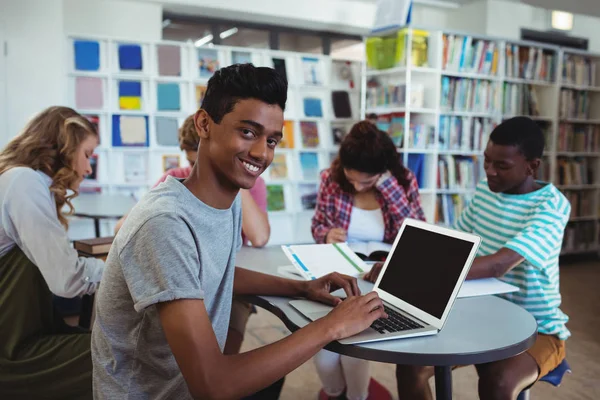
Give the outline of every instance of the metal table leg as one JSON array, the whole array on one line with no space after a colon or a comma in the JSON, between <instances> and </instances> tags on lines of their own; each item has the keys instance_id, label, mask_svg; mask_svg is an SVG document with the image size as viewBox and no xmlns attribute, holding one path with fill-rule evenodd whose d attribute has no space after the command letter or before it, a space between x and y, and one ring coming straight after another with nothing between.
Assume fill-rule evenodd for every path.
<instances>
[{"instance_id":1,"label":"metal table leg","mask_svg":"<svg viewBox=\"0 0 600 400\"><path fill-rule=\"evenodd\" d=\"M436 400L452 400L452 366L437 366L434 368L435 374L435 380Z\"/></svg>"}]
</instances>

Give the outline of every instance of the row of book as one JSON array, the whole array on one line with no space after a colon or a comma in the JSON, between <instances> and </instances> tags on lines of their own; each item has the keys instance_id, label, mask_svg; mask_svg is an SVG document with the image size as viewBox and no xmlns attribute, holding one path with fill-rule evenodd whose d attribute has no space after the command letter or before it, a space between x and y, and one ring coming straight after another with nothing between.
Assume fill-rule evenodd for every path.
<instances>
[{"instance_id":1,"label":"row of book","mask_svg":"<svg viewBox=\"0 0 600 400\"><path fill-rule=\"evenodd\" d=\"M481 40L468 36L443 35L443 39L444 45L442 59L442 67L444 70L469 73L475 73L489 75L496 75L498 71L499 57L499 50L496 43L485 40Z\"/></svg>"},{"instance_id":2,"label":"row of book","mask_svg":"<svg viewBox=\"0 0 600 400\"><path fill-rule=\"evenodd\" d=\"M300 152L298 156L300 169L298 176L299 179L308 180L319 180L319 157L318 153L308 152ZM268 174L267 175L269 179L289 179L290 177L288 165L288 155L284 153L280 153L275 155L271 164L268 170Z\"/></svg>"},{"instance_id":3,"label":"row of book","mask_svg":"<svg viewBox=\"0 0 600 400\"><path fill-rule=\"evenodd\" d=\"M577 55L565 54L563 58L562 75L562 80L567 83L584 86L596 86L596 71L597 67L596 65L598 61L582 55Z\"/></svg>"},{"instance_id":4,"label":"row of book","mask_svg":"<svg viewBox=\"0 0 600 400\"><path fill-rule=\"evenodd\" d=\"M457 220L468 204L469 200L469 196L454 194L452 195L438 195L436 200L435 221L436 224L440 224L451 227L454 227Z\"/></svg>"},{"instance_id":5,"label":"row of book","mask_svg":"<svg viewBox=\"0 0 600 400\"><path fill-rule=\"evenodd\" d=\"M366 108L387 107L404 107L406 98L406 84L394 85L380 85L376 83L371 83L366 90Z\"/></svg>"},{"instance_id":6,"label":"row of book","mask_svg":"<svg viewBox=\"0 0 600 400\"><path fill-rule=\"evenodd\" d=\"M508 77L532 80L545 81L554 81L556 60L555 53L550 51L544 52L544 49L525 46L521 46L514 44L507 44L505 50L505 75Z\"/></svg>"},{"instance_id":7,"label":"row of book","mask_svg":"<svg viewBox=\"0 0 600 400\"><path fill-rule=\"evenodd\" d=\"M267 211L273 212L282 211L289 211L288 203L287 202L285 186L282 184L267 184ZM298 184L296 188L297 192L297 196L300 201L299 205L302 210L313 210L316 206L318 191L318 185L310 183Z\"/></svg>"},{"instance_id":8,"label":"row of book","mask_svg":"<svg viewBox=\"0 0 600 400\"><path fill-rule=\"evenodd\" d=\"M589 118L590 104L590 96L588 92L565 89L561 89L560 96L559 117L563 119L571 118L578 119L585 119Z\"/></svg>"},{"instance_id":9,"label":"row of book","mask_svg":"<svg viewBox=\"0 0 600 400\"><path fill-rule=\"evenodd\" d=\"M438 160L438 178L437 187L441 189L465 189L474 187L478 180L478 167L476 157L453 156L441 155Z\"/></svg>"},{"instance_id":10,"label":"row of book","mask_svg":"<svg viewBox=\"0 0 600 400\"><path fill-rule=\"evenodd\" d=\"M443 150L477 151L482 150L487 143L489 135L496 125L490 118L478 118L450 116L441 116L439 127L439 148Z\"/></svg>"},{"instance_id":11,"label":"row of book","mask_svg":"<svg viewBox=\"0 0 600 400\"><path fill-rule=\"evenodd\" d=\"M500 109L500 91L494 82L485 80L456 78L444 76L442 80L441 107L446 110L475 112L488 113L497 113Z\"/></svg>"},{"instance_id":12,"label":"row of book","mask_svg":"<svg viewBox=\"0 0 600 400\"><path fill-rule=\"evenodd\" d=\"M568 224L565 230L563 241L562 254L567 254L571 252L577 252L597 249L597 240L595 232L596 228L596 221L582 221L580 222L573 222Z\"/></svg>"},{"instance_id":13,"label":"row of book","mask_svg":"<svg viewBox=\"0 0 600 400\"><path fill-rule=\"evenodd\" d=\"M596 125L594 126L565 123L561 123L559 126L557 144L557 151L580 152L600 152L600 126Z\"/></svg>"},{"instance_id":14,"label":"row of book","mask_svg":"<svg viewBox=\"0 0 600 400\"><path fill-rule=\"evenodd\" d=\"M537 90L534 86L530 85L510 83L504 83L503 100L503 113L506 115L519 115L538 116L540 115Z\"/></svg>"},{"instance_id":15,"label":"row of book","mask_svg":"<svg viewBox=\"0 0 600 400\"><path fill-rule=\"evenodd\" d=\"M557 161L557 177L556 182L560 185L585 185L594 184L596 181L596 167L597 161L594 159L575 157L577 158L559 158Z\"/></svg>"},{"instance_id":16,"label":"row of book","mask_svg":"<svg viewBox=\"0 0 600 400\"><path fill-rule=\"evenodd\" d=\"M567 190L562 192L569 201L571 205L571 217L587 217L596 215L596 211L594 207L596 191L584 190L575 191L571 190Z\"/></svg>"}]
</instances>

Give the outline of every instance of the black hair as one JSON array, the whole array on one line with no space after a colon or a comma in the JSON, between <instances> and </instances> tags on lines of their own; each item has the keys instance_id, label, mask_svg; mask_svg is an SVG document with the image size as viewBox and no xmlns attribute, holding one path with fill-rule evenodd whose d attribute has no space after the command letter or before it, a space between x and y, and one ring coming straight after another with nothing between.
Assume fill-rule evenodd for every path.
<instances>
[{"instance_id":1,"label":"black hair","mask_svg":"<svg viewBox=\"0 0 600 400\"><path fill-rule=\"evenodd\" d=\"M370 174L377 174L389 171L407 191L410 184L408 177L408 171L403 165L395 145L387 133L380 130L373 124L367 121L362 121L355 124L350 131L344 138L341 143L338 157L334 161L331 168L333 180L339 184L343 190L352 193L354 188L347 180L344 173L344 168Z\"/></svg>"},{"instance_id":2,"label":"black hair","mask_svg":"<svg viewBox=\"0 0 600 400\"><path fill-rule=\"evenodd\" d=\"M509 146L517 146L520 152L524 155L527 160L531 160L542 157L545 144L544 134L538 124L530 118L522 116L518 116L506 120L497 126L492 132L489 139L495 144Z\"/></svg>"},{"instance_id":3,"label":"black hair","mask_svg":"<svg viewBox=\"0 0 600 400\"><path fill-rule=\"evenodd\" d=\"M284 112L287 99L287 80L270 67L257 67L249 64L236 64L220 69L209 79L205 96L200 107L205 110L215 123L219 124L225 115L232 111L237 101L244 99L256 99L270 105L278 105Z\"/></svg>"}]
</instances>

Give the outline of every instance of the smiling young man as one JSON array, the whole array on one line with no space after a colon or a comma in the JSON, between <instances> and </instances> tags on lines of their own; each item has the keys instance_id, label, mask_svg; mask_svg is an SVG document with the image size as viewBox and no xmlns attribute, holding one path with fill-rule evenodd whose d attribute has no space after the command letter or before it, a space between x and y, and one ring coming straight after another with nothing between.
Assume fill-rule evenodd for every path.
<instances>
[{"instance_id":1,"label":"smiling young man","mask_svg":"<svg viewBox=\"0 0 600 400\"><path fill-rule=\"evenodd\" d=\"M519 393L558 366L565 357L565 340L571 335L565 326L568 318L559 308L561 301L559 289L559 259L564 229L570 217L570 204L553 184L534 180L539 167L544 147L544 136L537 124L527 117L516 117L505 121L492 131L484 155L484 165L487 181L478 183L474 197L457 222L457 229L481 235L482 239L479 253L470 270L468 279L495 277L519 287L520 291L502 297L523 307L534 316L538 324L538 336L533 347L524 353L505 360L476 366L479 376L479 394L481 399L515 399ZM434 372L432 367L399 366L397 368L399 399L432 399L428 381Z\"/></svg>"},{"instance_id":2,"label":"smiling young man","mask_svg":"<svg viewBox=\"0 0 600 400\"><path fill-rule=\"evenodd\" d=\"M116 237L107 260L107 266L97 300L97 313L92 338L94 397L101 399L185 399L241 398L256 392L279 379L309 359L329 342L357 333L368 327L377 318L386 316L375 292L359 297L356 280L336 273L314 281L287 280L234 267L236 253L241 246L241 205L239 189L252 187L256 179L272 162L275 147L282 138L283 116L287 93L287 83L272 69L244 64L221 69L210 79L202 107L195 115L195 127L201 139L197 160L189 177L183 181L170 177L162 184L148 193L133 210ZM276 343L246 353L227 356L223 355L233 294L301 296L337 305L330 314ZM331 296L329 291L343 287L350 297L344 302Z\"/></svg>"}]
</instances>

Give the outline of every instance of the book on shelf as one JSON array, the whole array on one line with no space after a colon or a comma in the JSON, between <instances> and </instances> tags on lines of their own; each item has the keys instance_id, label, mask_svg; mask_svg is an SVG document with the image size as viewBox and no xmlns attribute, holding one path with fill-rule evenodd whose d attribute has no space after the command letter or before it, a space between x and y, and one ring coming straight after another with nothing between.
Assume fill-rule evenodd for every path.
<instances>
[{"instance_id":1,"label":"book on shelf","mask_svg":"<svg viewBox=\"0 0 600 400\"><path fill-rule=\"evenodd\" d=\"M487 75L496 75L498 71L499 53L498 45L491 41L474 38L470 36L452 35L443 35L442 67L444 70L468 73L473 73Z\"/></svg>"},{"instance_id":2,"label":"book on shelf","mask_svg":"<svg viewBox=\"0 0 600 400\"><path fill-rule=\"evenodd\" d=\"M409 148L424 149L430 148L434 145L435 141L435 126L427 124L421 123L417 123L411 122L409 127L408 138L408 144Z\"/></svg>"},{"instance_id":3,"label":"book on shelf","mask_svg":"<svg viewBox=\"0 0 600 400\"><path fill-rule=\"evenodd\" d=\"M162 159L163 173L168 171L172 169L179 168L180 166L180 155L176 154L174 154L168 155L166 154L162 156Z\"/></svg>"},{"instance_id":4,"label":"book on shelf","mask_svg":"<svg viewBox=\"0 0 600 400\"><path fill-rule=\"evenodd\" d=\"M578 252L592 250L596 250L598 247L597 238L595 233L596 225L595 227L596 221L581 221L579 222L570 222L565 229L564 234L562 252L563 254L567 254L570 252Z\"/></svg>"},{"instance_id":5,"label":"book on shelf","mask_svg":"<svg viewBox=\"0 0 600 400\"><path fill-rule=\"evenodd\" d=\"M332 101L333 111L335 118L352 118L352 110L350 102L350 97L348 91L332 91Z\"/></svg>"},{"instance_id":6,"label":"book on shelf","mask_svg":"<svg viewBox=\"0 0 600 400\"><path fill-rule=\"evenodd\" d=\"M123 153L123 167L125 182L136 183L143 183L147 181L147 161L146 154L137 154L133 153L131 154Z\"/></svg>"},{"instance_id":7,"label":"book on shelf","mask_svg":"<svg viewBox=\"0 0 600 400\"><path fill-rule=\"evenodd\" d=\"M197 48L198 66L199 76L202 78L210 78L220 67L217 50L203 47Z\"/></svg>"},{"instance_id":8,"label":"book on shelf","mask_svg":"<svg viewBox=\"0 0 600 400\"><path fill-rule=\"evenodd\" d=\"M388 133L397 147L403 147L404 132L405 126L405 113L392 113L390 114L384 114L378 115L376 126L381 130Z\"/></svg>"},{"instance_id":9,"label":"book on shelf","mask_svg":"<svg viewBox=\"0 0 600 400\"><path fill-rule=\"evenodd\" d=\"M288 177L287 158L286 154L275 154L272 162L269 168L269 177L272 179L287 179Z\"/></svg>"},{"instance_id":10,"label":"book on shelf","mask_svg":"<svg viewBox=\"0 0 600 400\"><path fill-rule=\"evenodd\" d=\"M504 97L503 106L503 114L508 115L515 115L538 116L540 115L538 98L538 94L535 86L522 84L509 83L505 83L503 93Z\"/></svg>"},{"instance_id":11,"label":"book on shelf","mask_svg":"<svg viewBox=\"0 0 600 400\"><path fill-rule=\"evenodd\" d=\"M320 98L308 97L303 99L304 113L306 117L313 117L318 118L323 117L322 103Z\"/></svg>"},{"instance_id":12,"label":"book on shelf","mask_svg":"<svg viewBox=\"0 0 600 400\"><path fill-rule=\"evenodd\" d=\"M464 117L443 115L440 117L439 130L439 148L443 150L478 151L483 150L487 144L487 141L490 133L495 128L496 124L492 119L479 117Z\"/></svg>"},{"instance_id":13,"label":"book on shelf","mask_svg":"<svg viewBox=\"0 0 600 400\"><path fill-rule=\"evenodd\" d=\"M286 208L285 198L283 185L267 185L267 211L284 211Z\"/></svg>"},{"instance_id":14,"label":"book on shelf","mask_svg":"<svg viewBox=\"0 0 600 400\"><path fill-rule=\"evenodd\" d=\"M318 58L314 57L302 57L301 59L304 83L308 85L321 85L323 82L320 69L320 63Z\"/></svg>"},{"instance_id":15,"label":"book on shelf","mask_svg":"<svg viewBox=\"0 0 600 400\"><path fill-rule=\"evenodd\" d=\"M361 242L347 242L347 246L363 261L372 261L376 262L385 261L390 252L392 248L392 245L387 243L375 241L371 241L365 242L359 241Z\"/></svg>"},{"instance_id":16,"label":"book on shelf","mask_svg":"<svg viewBox=\"0 0 600 400\"><path fill-rule=\"evenodd\" d=\"M197 109L202 107L202 103L206 93L207 87L208 86L202 85L196 85L195 88L195 93L196 105Z\"/></svg>"},{"instance_id":17,"label":"book on shelf","mask_svg":"<svg viewBox=\"0 0 600 400\"><path fill-rule=\"evenodd\" d=\"M298 187L298 193L300 197L301 202L301 206L303 210L312 210L316 208L317 199L318 193L318 184L299 184Z\"/></svg>"},{"instance_id":18,"label":"book on shelf","mask_svg":"<svg viewBox=\"0 0 600 400\"><path fill-rule=\"evenodd\" d=\"M436 223L445 225L451 227L453 227L465 208L468 204L469 199L463 195L454 194L452 195L438 195L436 201L436 206L435 219Z\"/></svg>"},{"instance_id":19,"label":"book on shelf","mask_svg":"<svg viewBox=\"0 0 600 400\"><path fill-rule=\"evenodd\" d=\"M73 243L74 248L80 252L88 254L93 256L100 255L108 253L115 237L111 236L109 237L104 237L96 238L81 240L75 240Z\"/></svg>"},{"instance_id":20,"label":"book on shelf","mask_svg":"<svg viewBox=\"0 0 600 400\"><path fill-rule=\"evenodd\" d=\"M407 164L407 168L413 173L418 184L418 188L422 188L424 183L425 165L424 167L425 159L425 155L417 153L408 154Z\"/></svg>"},{"instance_id":21,"label":"book on shelf","mask_svg":"<svg viewBox=\"0 0 600 400\"><path fill-rule=\"evenodd\" d=\"M600 125L581 125L569 123L561 123L559 126L557 142L557 151L566 152L600 152Z\"/></svg>"},{"instance_id":22,"label":"book on shelf","mask_svg":"<svg viewBox=\"0 0 600 400\"><path fill-rule=\"evenodd\" d=\"M287 148L289 149L294 148L294 122L289 120L285 120L283 128L283 136L278 146L280 148Z\"/></svg>"},{"instance_id":23,"label":"book on shelf","mask_svg":"<svg viewBox=\"0 0 600 400\"><path fill-rule=\"evenodd\" d=\"M338 145L341 143L347 132L347 130L342 126L336 126L332 125L331 129L332 135L332 142L334 145Z\"/></svg>"},{"instance_id":24,"label":"book on shelf","mask_svg":"<svg viewBox=\"0 0 600 400\"><path fill-rule=\"evenodd\" d=\"M562 73L562 80L567 83L576 85L587 86L591 86L593 87L597 85L596 79L597 61L589 57L582 55L564 54L563 58Z\"/></svg>"},{"instance_id":25,"label":"book on shelf","mask_svg":"<svg viewBox=\"0 0 600 400\"><path fill-rule=\"evenodd\" d=\"M478 175L476 159L473 157L441 155L438 160L438 188L443 189L463 189L474 188L478 181L477 176Z\"/></svg>"},{"instance_id":26,"label":"book on shelf","mask_svg":"<svg viewBox=\"0 0 600 400\"><path fill-rule=\"evenodd\" d=\"M568 200L571 205L571 217L586 217L595 216L595 211L593 208L595 193L594 191L584 190L580 190L576 191L572 190L566 190L562 192Z\"/></svg>"},{"instance_id":27,"label":"book on shelf","mask_svg":"<svg viewBox=\"0 0 600 400\"><path fill-rule=\"evenodd\" d=\"M315 148L319 147L319 139L318 126L316 122L312 121L300 121L300 127L303 147L308 148Z\"/></svg>"},{"instance_id":28,"label":"book on shelf","mask_svg":"<svg viewBox=\"0 0 600 400\"><path fill-rule=\"evenodd\" d=\"M565 89L561 89L560 96L559 117L562 119L588 119L590 114L590 96L588 92L584 91Z\"/></svg>"},{"instance_id":29,"label":"book on shelf","mask_svg":"<svg viewBox=\"0 0 600 400\"><path fill-rule=\"evenodd\" d=\"M367 85L366 94L366 108L387 107L404 107L406 103L406 84L388 85L381 85L377 79L371 79Z\"/></svg>"},{"instance_id":30,"label":"book on shelf","mask_svg":"<svg viewBox=\"0 0 600 400\"><path fill-rule=\"evenodd\" d=\"M303 180L319 180L319 171L318 154L311 152L303 152L299 154L300 165L302 173Z\"/></svg>"},{"instance_id":31,"label":"book on shelf","mask_svg":"<svg viewBox=\"0 0 600 400\"><path fill-rule=\"evenodd\" d=\"M445 110L462 111L485 113L497 113L500 109L500 98L501 92L496 84L492 81L476 79L458 78L444 76L442 79L441 107Z\"/></svg>"},{"instance_id":32,"label":"book on shelf","mask_svg":"<svg viewBox=\"0 0 600 400\"><path fill-rule=\"evenodd\" d=\"M596 160L583 157L576 157L572 158L559 158L557 161L557 177L556 181L560 185L589 185L596 182L596 170L595 166Z\"/></svg>"},{"instance_id":33,"label":"book on shelf","mask_svg":"<svg viewBox=\"0 0 600 400\"><path fill-rule=\"evenodd\" d=\"M281 76L287 81L288 80L287 76L286 63L285 59L281 58L272 58L273 66L273 67L277 73Z\"/></svg>"},{"instance_id":34,"label":"book on shelf","mask_svg":"<svg viewBox=\"0 0 600 400\"><path fill-rule=\"evenodd\" d=\"M91 173L84 178L90 181L97 181L98 179L98 155L96 154L92 154L89 159L90 161Z\"/></svg>"},{"instance_id":35,"label":"book on shelf","mask_svg":"<svg viewBox=\"0 0 600 400\"><path fill-rule=\"evenodd\" d=\"M515 78L540 81L553 81L555 76L556 60L555 52L551 50L546 50L529 46L523 46L507 43L505 50L505 75L510 78Z\"/></svg>"}]
</instances>

